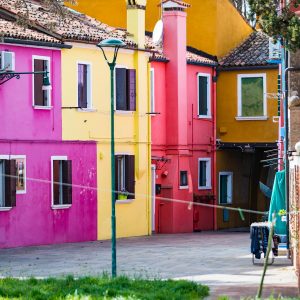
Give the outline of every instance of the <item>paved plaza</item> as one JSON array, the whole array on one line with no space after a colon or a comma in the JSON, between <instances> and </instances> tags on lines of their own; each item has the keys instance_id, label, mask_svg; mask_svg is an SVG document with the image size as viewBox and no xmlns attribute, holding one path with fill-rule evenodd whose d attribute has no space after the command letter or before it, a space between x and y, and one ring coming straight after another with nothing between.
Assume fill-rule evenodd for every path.
<instances>
[{"instance_id":1,"label":"paved plaza","mask_svg":"<svg viewBox=\"0 0 300 300\"><path fill-rule=\"evenodd\" d=\"M118 274L127 274L131 276L136 276L166 278L182 278L199 282L209 285L211 289L211 299L217 299L217 295L230 295L234 300L242 296L255 295L259 284L262 271L262 265L253 265L249 252L250 244L249 233L207 232L200 233L169 235L156 235L149 237L144 237L121 239L117 241ZM111 262L111 246L109 241L99 241L86 243L45 246L0 250L0 276L9 276L24 277L35 276L39 277L62 276L69 274L76 276L99 275L105 272L110 272ZM276 259L273 265L269 267L267 272L265 293L270 294L279 292L285 296L294 296L298 295L297 284L297 279L290 261L283 257Z\"/></svg>"}]
</instances>

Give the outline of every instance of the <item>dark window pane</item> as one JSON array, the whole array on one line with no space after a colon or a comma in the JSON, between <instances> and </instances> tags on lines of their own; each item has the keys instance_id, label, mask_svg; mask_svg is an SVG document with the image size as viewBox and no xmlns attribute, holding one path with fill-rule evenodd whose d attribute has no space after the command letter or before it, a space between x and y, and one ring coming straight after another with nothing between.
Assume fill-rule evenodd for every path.
<instances>
[{"instance_id":1,"label":"dark window pane","mask_svg":"<svg viewBox=\"0 0 300 300\"><path fill-rule=\"evenodd\" d=\"M5 206L8 207L12 207L16 206L16 160L5 160L5 187Z\"/></svg>"},{"instance_id":2,"label":"dark window pane","mask_svg":"<svg viewBox=\"0 0 300 300\"><path fill-rule=\"evenodd\" d=\"M188 182L187 171L180 171L180 186L188 186Z\"/></svg>"},{"instance_id":3,"label":"dark window pane","mask_svg":"<svg viewBox=\"0 0 300 300\"><path fill-rule=\"evenodd\" d=\"M88 70L88 66L84 64L79 64L78 67L78 106L81 108L87 108L88 100L88 89L87 85L88 85L87 79L88 73L87 75Z\"/></svg>"},{"instance_id":4,"label":"dark window pane","mask_svg":"<svg viewBox=\"0 0 300 300\"><path fill-rule=\"evenodd\" d=\"M63 188L62 186L63 194L63 204L72 204L72 161L70 160L63 160L62 162L61 160L62 168L62 178Z\"/></svg>"},{"instance_id":5,"label":"dark window pane","mask_svg":"<svg viewBox=\"0 0 300 300\"><path fill-rule=\"evenodd\" d=\"M206 187L207 185L207 162L205 161L200 161L199 168L199 186L202 187Z\"/></svg>"},{"instance_id":6,"label":"dark window pane","mask_svg":"<svg viewBox=\"0 0 300 300\"><path fill-rule=\"evenodd\" d=\"M62 204L60 202L61 197L60 195L61 189L61 185L60 166L60 161L58 160L54 160L53 163L53 204L56 205Z\"/></svg>"},{"instance_id":7,"label":"dark window pane","mask_svg":"<svg viewBox=\"0 0 300 300\"><path fill-rule=\"evenodd\" d=\"M249 116L263 116L264 114L264 110L263 79L262 77L255 77L251 78L243 78L241 79L242 91L242 116L248 117Z\"/></svg>"},{"instance_id":8,"label":"dark window pane","mask_svg":"<svg viewBox=\"0 0 300 300\"><path fill-rule=\"evenodd\" d=\"M34 74L34 105L39 106L47 106L48 104L48 91L42 89L43 85L43 79L44 75L42 74ZM46 60L38 59L34 59L34 72L42 72L47 70L47 62Z\"/></svg>"},{"instance_id":9,"label":"dark window pane","mask_svg":"<svg viewBox=\"0 0 300 300\"><path fill-rule=\"evenodd\" d=\"M208 93L208 78L205 76L198 76L198 81L199 97L198 102L199 100L199 110L198 114L201 115L208 115L208 105L207 101Z\"/></svg>"},{"instance_id":10,"label":"dark window pane","mask_svg":"<svg viewBox=\"0 0 300 300\"><path fill-rule=\"evenodd\" d=\"M116 68L116 110L127 110L127 70L124 68Z\"/></svg>"},{"instance_id":11,"label":"dark window pane","mask_svg":"<svg viewBox=\"0 0 300 300\"><path fill-rule=\"evenodd\" d=\"M222 204L226 204L228 201L228 175L220 175L220 203Z\"/></svg>"}]
</instances>

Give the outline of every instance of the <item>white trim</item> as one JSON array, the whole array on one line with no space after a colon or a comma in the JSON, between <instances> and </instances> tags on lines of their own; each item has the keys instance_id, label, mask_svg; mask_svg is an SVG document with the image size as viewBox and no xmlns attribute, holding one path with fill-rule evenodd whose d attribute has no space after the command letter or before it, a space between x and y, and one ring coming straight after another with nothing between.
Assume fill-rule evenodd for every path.
<instances>
[{"instance_id":1,"label":"white trim","mask_svg":"<svg viewBox=\"0 0 300 300\"><path fill-rule=\"evenodd\" d=\"M219 204L222 205L229 205L233 203L233 172L223 171L221 172L219 172L219 198L218 196ZM225 175L229 176L230 182L228 184L228 197L229 199L231 195L231 199L226 203L221 203L221 184L220 177L221 175Z\"/></svg>"},{"instance_id":2,"label":"white trim","mask_svg":"<svg viewBox=\"0 0 300 300\"><path fill-rule=\"evenodd\" d=\"M155 70L156 69L152 68L150 70L150 113L154 113L155 111ZM155 116L155 114L154 114L150 116Z\"/></svg>"},{"instance_id":3,"label":"white trim","mask_svg":"<svg viewBox=\"0 0 300 300\"><path fill-rule=\"evenodd\" d=\"M87 65L87 104L87 108L83 108L81 109L79 108L79 110L89 111L93 110L93 103L92 98L93 93L92 78L93 78L92 73L92 64L91 62L83 61L77 61L76 63L77 69L76 67L77 72L76 77L77 75L77 79L76 84L77 82L76 89L76 99L77 107L79 107L78 99L78 68L79 64Z\"/></svg>"},{"instance_id":4,"label":"white trim","mask_svg":"<svg viewBox=\"0 0 300 300\"><path fill-rule=\"evenodd\" d=\"M51 205L51 208L54 210L68 209L69 208L73 205L70 204L66 204L68 205Z\"/></svg>"},{"instance_id":5,"label":"white trim","mask_svg":"<svg viewBox=\"0 0 300 300\"><path fill-rule=\"evenodd\" d=\"M197 73L197 112L198 118L204 118L208 119L212 118L211 111L212 111L211 104L212 103L211 98L211 74L205 73ZM207 109L208 107L207 115L200 115L199 110L200 109L199 104L199 77L206 77L207 79L208 84L207 87Z\"/></svg>"},{"instance_id":6,"label":"white trim","mask_svg":"<svg viewBox=\"0 0 300 300\"><path fill-rule=\"evenodd\" d=\"M188 176L189 178L188 174L189 175L187 170L179 170L179 189L181 190L188 189L189 187L189 183ZM181 177L181 172L186 172L187 177L187 181L188 185L183 185L185 186L180 185Z\"/></svg>"},{"instance_id":7,"label":"white trim","mask_svg":"<svg viewBox=\"0 0 300 300\"><path fill-rule=\"evenodd\" d=\"M0 160L9 160L10 159L10 155L0 155Z\"/></svg>"},{"instance_id":8,"label":"white trim","mask_svg":"<svg viewBox=\"0 0 300 300\"><path fill-rule=\"evenodd\" d=\"M80 112L86 113L87 112L97 112L97 109L89 108L78 108L77 111Z\"/></svg>"},{"instance_id":9,"label":"white trim","mask_svg":"<svg viewBox=\"0 0 300 300\"><path fill-rule=\"evenodd\" d=\"M265 121L269 119L267 116L264 116L260 117L236 117L234 118L238 121L260 121L258 120L262 121Z\"/></svg>"},{"instance_id":10,"label":"white trim","mask_svg":"<svg viewBox=\"0 0 300 300\"><path fill-rule=\"evenodd\" d=\"M16 190L16 194L26 194L27 188L27 169L26 171L27 166L26 159L26 155L10 155L10 159L24 159L24 176L23 174L24 178L24 190L20 191Z\"/></svg>"},{"instance_id":11,"label":"white trim","mask_svg":"<svg viewBox=\"0 0 300 300\"><path fill-rule=\"evenodd\" d=\"M179 186L179 190L184 190L189 189L189 188L188 184L187 186Z\"/></svg>"},{"instance_id":12,"label":"white trim","mask_svg":"<svg viewBox=\"0 0 300 300\"><path fill-rule=\"evenodd\" d=\"M117 200L115 201L117 205L118 204L129 204L133 202L134 201L136 200L134 199L129 199L125 200Z\"/></svg>"},{"instance_id":13,"label":"white trim","mask_svg":"<svg viewBox=\"0 0 300 300\"><path fill-rule=\"evenodd\" d=\"M256 120L257 117L261 118L263 117L267 117L267 88L266 73L257 73L255 74L239 74L237 75L238 83L237 94L238 92L238 113L237 118L251 118L251 120ZM254 117L248 116L246 117L242 116L242 85L241 83L243 78L254 78L257 77L263 78L263 115L261 116L252 116Z\"/></svg>"},{"instance_id":14,"label":"white trim","mask_svg":"<svg viewBox=\"0 0 300 300\"><path fill-rule=\"evenodd\" d=\"M60 160L68 160L68 157L66 156L51 156L51 205L52 209L56 209L67 208L71 206L72 205L55 205L54 202L54 198L53 200L54 194L53 176L53 161Z\"/></svg>"},{"instance_id":15,"label":"white trim","mask_svg":"<svg viewBox=\"0 0 300 300\"><path fill-rule=\"evenodd\" d=\"M0 212L3 212L12 210L12 207L0 207Z\"/></svg>"},{"instance_id":16,"label":"white trim","mask_svg":"<svg viewBox=\"0 0 300 300\"><path fill-rule=\"evenodd\" d=\"M47 90L48 96L48 101L47 106L39 106L35 105L34 92L34 73L32 76L32 104L33 108L38 109L48 109L53 107L51 106L52 100L52 88L51 90ZM51 65L51 60L50 56L44 56L32 55L32 72L34 72L34 60L37 59L42 60L46 60L48 63L48 69L47 69L50 82L51 86L53 86L52 80Z\"/></svg>"},{"instance_id":17,"label":"white trim","mask_svg":"<svg viewBox=\"0 0 300 300\"><path fill-rule=\"evenodd\" d=\"M211 175L212 175L211 168L211 158L205 157L201 157L203 158L198 158L198 190L208 190L212 189L212 185L211 184L212 180ZM200 179L200 162L203 161L207 162L206 173L207 180L206 185L207 186L201 186L199 185Z\"/></svg>"},{"instance_id":18,"label":"white trim","mask_svg":"<svg viewBox=\"0 0 300 300\"><path fill-rule=\"evenodd\" d=\"M38 106L34 105L33 108L39 110L52 110L53 108L53 106Z\"/></svg>"}]
</instances>

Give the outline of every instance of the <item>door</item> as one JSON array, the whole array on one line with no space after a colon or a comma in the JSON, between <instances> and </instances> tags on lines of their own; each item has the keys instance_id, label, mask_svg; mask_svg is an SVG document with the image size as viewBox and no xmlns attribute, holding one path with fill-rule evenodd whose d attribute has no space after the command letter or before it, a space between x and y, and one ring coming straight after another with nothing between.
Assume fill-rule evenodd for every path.
<instances>
[{"instance_id":1,"label":"door","mask_svg":"<svg viewBox=\"0 0 300 300\"><path fill-rule=\"evenodd\" d=\"M151 175L152 193L152 227L152 232L155 232L155 223L156 203L155 199L156 195L156 167L155 165L151 165Z\"/></svg>"}]
</instances>

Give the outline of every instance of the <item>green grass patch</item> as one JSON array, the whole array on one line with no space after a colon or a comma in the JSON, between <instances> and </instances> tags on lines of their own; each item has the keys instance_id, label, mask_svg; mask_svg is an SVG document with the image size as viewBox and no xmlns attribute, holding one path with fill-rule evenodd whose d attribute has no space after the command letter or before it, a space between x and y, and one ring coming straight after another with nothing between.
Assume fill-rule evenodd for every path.
<instances>
[{"instance_id":1,"label":"green grass patch","mask_svg":"<svg viewBox=\"0 0 300 300\"><path fill-rule=\"evenodd\" d=\"M185 300L202 299L209 295L209 287L188 281L180 280L161 280L131 279L127 277L118 277L113 279L108 276L96 277L87 277L76 279L70 276L62 279L52 278L40 280L32 278L25 280L21 280L10 278L0 279L0 299L18 299L53 300L92 300L96 299L139 300L137 299L146 300L162 300L166 299L171 300Z\"/></svg>"}]
</instances>

